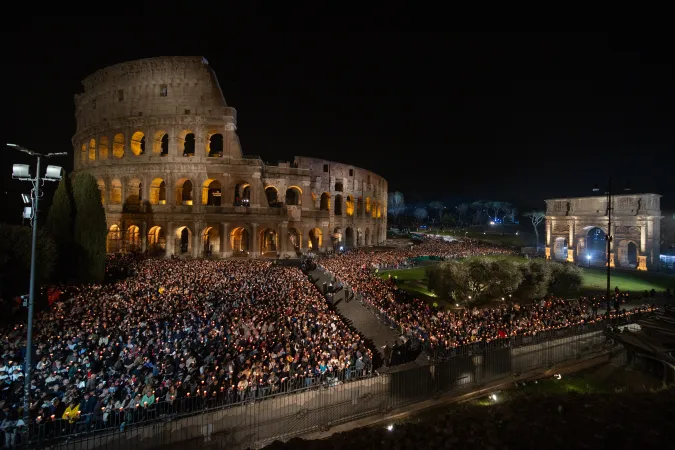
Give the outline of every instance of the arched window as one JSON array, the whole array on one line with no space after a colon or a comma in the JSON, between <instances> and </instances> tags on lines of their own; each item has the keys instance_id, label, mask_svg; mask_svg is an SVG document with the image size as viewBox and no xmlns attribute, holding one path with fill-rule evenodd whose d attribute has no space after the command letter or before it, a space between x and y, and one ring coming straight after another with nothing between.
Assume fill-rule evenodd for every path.
<instances>
[{"instance_id":1,"label":"arched window","mask_svg":"<svg viewBox=\"0 0 675 450\"><path fill-rule=\"evenodd\" d=\"M342 207L343 199L341 195L336 195L335 199L334 214L337 215L342 215Z\"/></svg>"},{"instance_id":2,"label":"arched window","mask_svg":"<svg viewBox=\"0 0 675 450\"><path fill-rule=\"evenodd\" d=\"M268 186L265 188L265 192L268 204L271 207L277 206L279 202L278 201L278 191L276 187L272 186Z\"/></svg>"},{"instance_id":3,"label":"arched window","mask_svg":"<svg viewBox=\"0 0 675 450\"><path fill-rule=\"evenodd\" d=\"M286 191L285 197L285 201L286 205L297 205L297 206L301 205L301 199L302 193L299 188L295 186L290 186Z\"/></svg>"},{"instance_id":4,"label":"arched window","mask_svg":"<svg viewBox=\"0 0 675 450\"><path fill-rule=\"evenodd\" d=\"M136 131L131 138L130 147L133 154L137 156L142 155L145 151L145 134L140 131Z\"/></svg>"},{"instance_id":5,"label":"arched window","mask_svg":"<svg viewBox=\"0 0 675 450\"><path fill-rule=\"evenodd\" d=\"M330 194L326 192L325 192L321 195L320 204L320 210L325 211L330 211Z\"/></svg>"},{"instance_id":6,"label":"arched window","mask_svg":"<svg viewBox=\"0 0 675 450\"><path fill-rule=\"evenodd\" d=\"M218 157L223 155L224 147L223 135L219 133L215 133L210 136L207 145L207 152L208 156L213 157Z\"/></svg>"}]
</instances>

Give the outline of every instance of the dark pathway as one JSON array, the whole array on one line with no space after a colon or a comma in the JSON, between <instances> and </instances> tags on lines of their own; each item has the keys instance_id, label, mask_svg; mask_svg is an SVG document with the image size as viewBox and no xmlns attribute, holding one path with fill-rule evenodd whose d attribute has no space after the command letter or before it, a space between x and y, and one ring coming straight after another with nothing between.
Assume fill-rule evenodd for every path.
<instances>
[{"instance_id":1,"label":"dark pathway","mask_svg":"<svg viewBox=\"0 0 675 450\"><path fill-rule=\"evenodd\" d=\"M382 358L382 348L387 341L391 347L398 337L397 331L387 326L357 300L353 299L349 302L345 301L345 290L341 289L340 291L334 294L334 307L352 326L368 340L372 342ZM322 286L323 282L330 283L331 277L329 273L325 273L319 269L315 269L309 273L319 290L322 291Z\"/></svg>"}]
</instances>

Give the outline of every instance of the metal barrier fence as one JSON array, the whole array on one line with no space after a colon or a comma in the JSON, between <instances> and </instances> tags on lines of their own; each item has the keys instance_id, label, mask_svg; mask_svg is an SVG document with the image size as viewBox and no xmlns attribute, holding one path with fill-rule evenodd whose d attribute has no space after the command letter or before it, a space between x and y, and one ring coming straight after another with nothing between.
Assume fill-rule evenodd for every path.
<instances>
[{"instance_id":1,"label":"metal barrier fence","mask_svg":"<svg viewBox=\"0 0 675 450\"><path fill-rule=\"evenodd\" d=\"M313 431L324 430L341 423L388 411L445 394L457 389L474 387L491 381L577 358L604 349L606 341L604 332L582 325L562 336L549 335L531 342L504 340L471 347L441 362L353 380L335 379L316 380L307 385L302 382L293 392L237 397L229 397L209 394L168 404L159 404L152 408L135 408L131 411L109 412L104 423L101 418L75 422L57 421L41 424L31 430L30 448L69 450L121 449L127 450L204 448L229 449L259 448L276 440L284 440Z\"/></svg>"}]
</instances>

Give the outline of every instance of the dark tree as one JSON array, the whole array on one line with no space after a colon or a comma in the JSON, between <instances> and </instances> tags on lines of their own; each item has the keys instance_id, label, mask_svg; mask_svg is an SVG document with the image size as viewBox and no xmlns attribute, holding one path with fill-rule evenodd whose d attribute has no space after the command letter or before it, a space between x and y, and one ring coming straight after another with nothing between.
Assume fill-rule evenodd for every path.
<instances>
[{"instance_id":1,"label":"dark tree","mask_svg":"<svg viewBox=\"0 0 675 450\"><path fill-rule=\"evenodd\" d=\"M105 274L107 225L106 227L105 212L101 200L101 195L95 179L92 175L80 172L76 174L72 181L72 189L75 208L74 235L74 241L78 256L76 261L77 277L80 282L101 282Z\"/></svg>"},{"instance_id":2,"label":"dark tree","mask_svg":"<svg viewBox=\"0 0 675 450\"><path fill-rule=\"evenodd\" d=\"M72 268L74 264L72 260L73 238L74 228L74 215L71 182L70 177L64 176L61 180L54 195L45 226L45 228L54 241L58 255L55 279L62 281L68 281L73 274Z\"/></svg>"},{"instance_id":3,"label":"dark tree","mask_svg":"<svg viewBox=\"0 0 675 450\"><path fill-rule=\"evenodd\" d=\"M17 295L27 294L29 290L32 233L32 228L28 226L21 226L0 224L0 297L7 299ZM57 253L55 244L48 234L38 230L36 275L38 285L50 281L56 263Z\"/></svg>"}]
</instances>

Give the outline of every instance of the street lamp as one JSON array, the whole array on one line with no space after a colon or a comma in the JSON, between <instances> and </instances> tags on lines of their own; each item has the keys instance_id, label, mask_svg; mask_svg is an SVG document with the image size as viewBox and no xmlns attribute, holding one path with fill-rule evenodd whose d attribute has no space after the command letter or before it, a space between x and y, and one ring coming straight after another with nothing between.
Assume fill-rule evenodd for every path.
<instances>
[{"instance_id":1,"label":"street lamp","mask_svg":"<svg viewBox=\"0 0 675 450\"><path fill-rule=\"evenodd\" d=\"M590 267L591 263L591 261L592 257L590 253L586 255L586 256L588 263L588 267Z\"/></svg>"},{"instance_id":2,"label":"street lamp","mask_svg":"<svg viewBox=\"0 0 675 450\"><path fill-rule=\"evenodd\" d=\"M611 257L611 243L613 240L611 225L611 219L613 208L613 202L612 179L609 175L606 192L607 200L607 207L608 225L607 232L605 237L606 241L606 254L607 276L606 292L607 310L607 319L609 324L611 305L610 295L611 291L611 273L610 269ZM630 184L627 182L623 190L626 191L630 191ZM601 191L596 183L593 190L595 192ZM589 266L590 264L590 258L589 260Z\"/></svg>"},{"instance_id":3,"label":"street lamp","mask_svg":"<svg viewBox=\"0 0 675 450\"><path fill-rule=\"evenodd\" d=\"M32 361L34 300L35 294L36 253L38 220L38 202L42 194L40 190L45 181L61 181L63 169L58 166L48 165L44 177L40 173L41 159L67 155L66 152L43 154L35 152L16 144L7 143L7 146L27 154L37 159L35 176L31 177L29 165L21 164L13 164L12 178L22 181L29 181L32 185L30 196L22 193L22 198L25 204L32 205L24 207L23 217L31 220L32 231L30 277L28 308L26 359L24 373L24 402L23 414L25 423L29 424L30 406L30 396Z\"/></svg>"}]
</instances>

